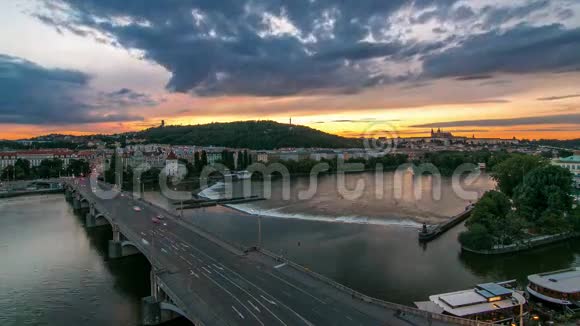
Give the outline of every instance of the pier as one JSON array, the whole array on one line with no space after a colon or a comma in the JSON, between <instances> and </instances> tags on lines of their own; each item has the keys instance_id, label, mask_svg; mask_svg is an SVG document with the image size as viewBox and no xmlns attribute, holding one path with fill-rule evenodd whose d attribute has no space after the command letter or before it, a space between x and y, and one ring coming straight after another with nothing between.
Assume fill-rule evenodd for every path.
<instances>
[{"instance_id":1,"label":"pier","mask_svg":"<svg viewBox=\"0 0 580 326\"><path fill-rule=\"evenodd\" d=\"M456 215L449 220L443 223L435 225L429 226L423 224L423 228L419 232L418 236L420 242L428 242L435 239L447 231L460 223L464 221L470 216L474 206L472 203L471 205L467 206L464 211Z\"/></svg>"}]
</instances>

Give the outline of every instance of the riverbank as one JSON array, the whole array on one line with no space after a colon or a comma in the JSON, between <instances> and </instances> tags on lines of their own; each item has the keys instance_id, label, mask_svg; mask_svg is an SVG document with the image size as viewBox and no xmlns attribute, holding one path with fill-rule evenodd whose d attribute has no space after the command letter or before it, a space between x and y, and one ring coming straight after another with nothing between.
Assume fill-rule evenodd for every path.
<instances>
[{"instance_id":1,"label":"riverbank","mask_svg":"<svg viewBox=\"0 0 580 326\"><path fill-rule=\"evenodd\" d=\"M48 189L30 190L14 191L4 192L0 192L0 199L5 198L10 198L22 196L33 195L42 195L46 194L63 193L65 189L59 188L56 188L52 189Z\"/></svg>"},{"instance_id":2,"label":"riverbank","mask_svg":"<svg viewBox=\"0 0 580 326\"><path fill-rule=\"evenodd\" d=\"M522 242L510 245L500 246L494 246L494 248L487 250L481 250L471 249L462 245L461 249L465 251L477 254L486 255L497 255L518 252L525 251L537 248L543 246L575 238L580 236L580 233L564 233L566 234L547 235L539 236L528 239Z\"/></svg>"}]
</instances>

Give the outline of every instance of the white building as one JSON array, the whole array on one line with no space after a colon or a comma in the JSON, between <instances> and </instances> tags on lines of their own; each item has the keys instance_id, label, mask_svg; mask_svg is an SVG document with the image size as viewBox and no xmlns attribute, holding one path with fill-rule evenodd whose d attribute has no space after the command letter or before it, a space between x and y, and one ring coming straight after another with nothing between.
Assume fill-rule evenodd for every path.
<instances>
[{"instance_id":1,"label":"white building","mask_svg":"<svg viewBox=\"0 0 580 326\"><path fill-rule=\"evenodd\" d=\"M574 179L575 186L580 189L580 155L574 155L569 157L564 158L560 158L552 160L552 164L568 169L573 175Z\"/></svg>"},{"instance_id":2,"label":"white building","mask_svg":"<svg viewBox=\"0 0 580 326\"><path fill-rule=\"evenodd\" d=\"M39 166L42 161L46 159L59 159L63 161L64 168L69 165L70 159L77 157L74 152L69 150L61 149L56 149L54 150L32 150L26 151L4 152L0 152L0 168L4 168L11 165L14 165L18 159L28 160L31 167Z\"/></svg>"},{"instance_id":3,"label":"white building","mask_svg":"<svg viewBox=\"0 0 580 326\"><path fill-rule=\"evenodd\" d=\"M269 152L263 151L259 151L261 152L256 152L256 161L262 163L268 163L269 159Z\"/></svg>"},{"instance_id":4,"label":"white building","mask_svg":"<svg viewBox=\"0 0 580 326\"><path fill-rule=\"evenodd\" d=\"M167 176L172 177L177 177L179 174L179 163L178 158L172 150L166 158L165 163L165 167L164 169Z\"/></svg>"}]
</instances>

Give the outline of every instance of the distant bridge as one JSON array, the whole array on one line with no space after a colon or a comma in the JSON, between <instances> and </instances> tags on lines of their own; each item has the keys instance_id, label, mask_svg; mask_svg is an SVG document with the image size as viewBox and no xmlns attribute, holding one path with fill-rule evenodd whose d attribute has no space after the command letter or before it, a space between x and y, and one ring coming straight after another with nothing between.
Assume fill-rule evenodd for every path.
<instances>
[{"instance_id":1,"label":"distant bridge","mask_svg":"<svg viewBox=\"0 0 580 326\"><path fill-rule=\"evenodd\" d=\"M424 325L490 325L484 323L427 312L406 306L378 300L355 291L263 249L245 250L236 245L229 243L186 222L160 208L126 194L120 193L112 199L100 199L88 179L65 180L65 196L72 204L75 210L85 213L86 226L90 228L111 224L113 236L109 243L109 257L116 258L139 253L144 255L151 264L151 295L143 299L142 320L143 325L157 325L182 315L196 325L391 325L395 326ZM160 215L164 217L159 224L153 223L152 219ZM93 187L109 187L101 184Z\"/></svg>"}]
</instances>

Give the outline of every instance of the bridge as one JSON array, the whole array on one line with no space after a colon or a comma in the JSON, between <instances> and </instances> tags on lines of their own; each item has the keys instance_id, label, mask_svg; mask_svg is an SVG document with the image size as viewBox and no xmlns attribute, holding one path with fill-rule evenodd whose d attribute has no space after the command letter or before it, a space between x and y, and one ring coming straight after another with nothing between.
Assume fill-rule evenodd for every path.
<instances>
[{"instance_id":1,"label":"bridge","mask_svg":"<svg viewBox=\"0 0 580 326\"><path fill-rule=\"evenodd\" d=\"M109 186L101 184L91 186L87 178L65 181L65 196L74 209L84 214L87 228L111 225L113 236L109 243L109 258L119 258L135 254L143 254L151 264L151 294L142 300L142 325L157 325L180 316L184 317L196 325L402 325L488 325L484 323L418 310L414 308L375 299L353 290L261 248L244 249L196 227L163 209L119 191L112 199L101 199L97 187L105 189ZM158 223L153 223L153 218L161 215L165 217Z\"/></svg>"}]
</instances>

